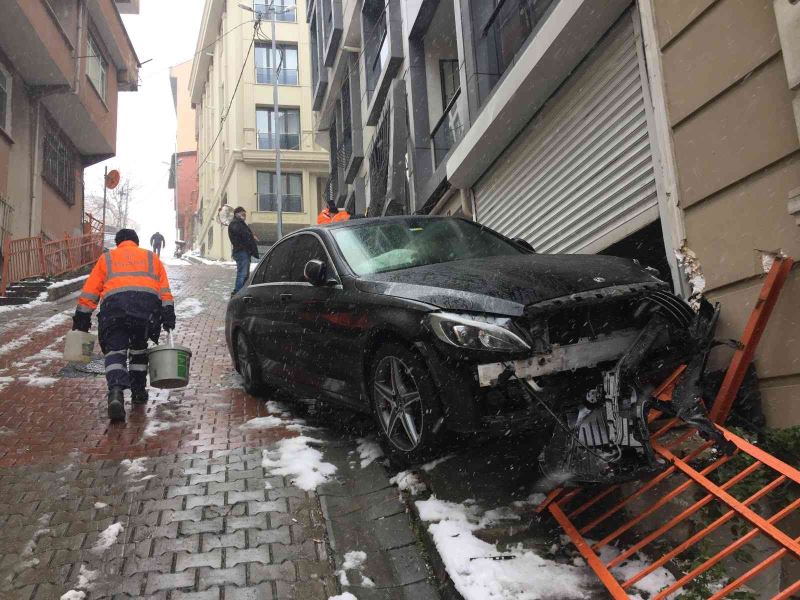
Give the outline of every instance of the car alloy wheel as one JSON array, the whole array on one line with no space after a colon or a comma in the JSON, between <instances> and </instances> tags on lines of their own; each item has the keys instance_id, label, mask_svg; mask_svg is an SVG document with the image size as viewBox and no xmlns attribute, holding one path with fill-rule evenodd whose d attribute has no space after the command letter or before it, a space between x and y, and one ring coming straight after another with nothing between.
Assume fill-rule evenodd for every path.
<instances>
[{"instance_id":1,"label":"car alloy wheel","mask_svg":"<svg viewBox=\"0 0 800 600\"><path fill-rule=\"evenodd\" d=\"M419 387L409 368L400 358L393 356L384 356L376 366L373 384L373 397L377 416L389 441L400 450L404 452L414 451L421 443L425 417Z\"/></svg>"}]
</instances>

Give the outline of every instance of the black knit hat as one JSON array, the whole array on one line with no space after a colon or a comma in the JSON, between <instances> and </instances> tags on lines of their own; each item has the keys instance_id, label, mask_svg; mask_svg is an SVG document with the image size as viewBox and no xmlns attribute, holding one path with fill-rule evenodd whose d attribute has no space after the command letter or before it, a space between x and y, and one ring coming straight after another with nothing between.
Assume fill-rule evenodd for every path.
<instances>
[{"instance_id":1,"label":"black knit hat","mask_svg":"<svg viewBox=\"0 0 800 600\"><path fill-rule=\"evenodd\" d=\"M122 242L127 241L132 241L139 245L139 238L135 230L125 228L118 231L115 236L115 242L118 247Z\"/></svg>"}]
</instances>

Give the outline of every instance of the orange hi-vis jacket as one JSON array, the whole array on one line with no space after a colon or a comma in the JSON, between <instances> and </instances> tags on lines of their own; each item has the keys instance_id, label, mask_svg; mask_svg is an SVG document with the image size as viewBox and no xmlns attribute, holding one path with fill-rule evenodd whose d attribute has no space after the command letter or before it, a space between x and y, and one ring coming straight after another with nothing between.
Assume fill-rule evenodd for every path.
<instances>
[{"instance_id":1,"label":"orange hi-vis jacket","mask_svg":"<svg viewBox=\"0 0 800 600\"><path fill-rule=\"evenodd\" d=\"M344 221L349 220L350 216L348 212L344 210L341 210L336 213L332 213L327 207L321 211L318 216L317 223L321 225L339 221Z\"/></svg>"},{"instance_id":2,"label":"orange hi-vis jacket","mask_svg":"<svg viewBox=\"0 0 800 600\"><path fill-rule=\"evenodd\" d=\"M92 313L101 301L105 302L110 298L124 300L126 296L133 298L152 298L145 304L158 306L159 301L161 306L173 305L174 300L164 266L157 255L140 247L132 241L123 241L117 248L104 251L94 267L84 286L78 301L77 311Z\"/></svg>"}]
</instances>

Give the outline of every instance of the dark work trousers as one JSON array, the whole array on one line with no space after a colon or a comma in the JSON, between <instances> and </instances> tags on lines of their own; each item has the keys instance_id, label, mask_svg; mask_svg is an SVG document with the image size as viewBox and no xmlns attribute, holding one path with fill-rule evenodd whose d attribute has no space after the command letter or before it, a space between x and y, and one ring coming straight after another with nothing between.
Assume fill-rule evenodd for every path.
<instances>
[{"instance_id":1,"label":"dark work trousers","mask_svg":"<svg viewBox=\"0 0 800 600\"><path fill-rule=\"evenodd\" d=\"M148 321L134 318L121 316L101 320L99 324L100 344L105 357L105 373L109 389L114 387L142 389L146 387L148 365L147 346L149 325Z\"/></svg>"}]
</instances>

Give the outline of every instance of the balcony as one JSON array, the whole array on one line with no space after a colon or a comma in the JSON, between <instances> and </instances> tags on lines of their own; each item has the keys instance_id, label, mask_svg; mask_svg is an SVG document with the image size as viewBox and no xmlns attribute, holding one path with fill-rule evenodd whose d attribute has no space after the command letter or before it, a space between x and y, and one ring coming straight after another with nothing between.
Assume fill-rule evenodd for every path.
<instances>
[{"instance_id":1,"label":"balcony","mask_svg":"<svg viewBox=\"0 0 800 600\"><path fill-rule=\"evenodd\" d=\"M302 199L301 195L282 194L281 199L281 206L282 212L303 213ZM277 212L277 195L269 193L260 193L258 196L258 211L263 212Z\"/></svg>"},{"instance_id":2,"label":"balcony","mask_svg":"<svg viewBox=\"0 0 800 600\"><path fill-rule=\"evenodd\" d=\"M277 148L284 150L300 150L300 133L289 133L277 134L257 132L257 145L259 150L274 150Z\"/></svg>"},{"instance_id":3,"label":"balcony","mask_svg":"<svg viewBox=\"0 0 800 600\"><path fill-rule=\"evenodd\" d=\"M319 29L319 20L316 15L311 18L309 27L310 31L310 46L311 60L312 82L312 107L315 112L321 109L328 86L328 72L324 64L322 57L322 50L319 41L321 37Z\"/></svg>"},{"instance_id":4,"label":"balcony","mask_svg":"<svg viewBox=\"0 0 800 600\"><path fill-rule=\"evenodd\" d=\"M383 109L383 105L393 80L403 60L402 25L399 0L388 0L384 7L383 0L366 0L362 9L363 68L366 74L366 89L368 101L366 124L370 126L376 125Z\"/></svg>"},{"instance_id":5,"label":"balcony","mask_svg":"<svg viewBox=\"0 0 800 600\"><path fill-rule=\"evenodd\" d=\"M292 69L281 68L278 74L277 81L278 85L298 85L298 69ZM274 80L274 69L270 68L256 68L256 82L259 84L272 84Z\"/></svg>"},{"instance_id":6,"label":"balcony","mask_svg":"<svg viewBox=\"0 0 800 600\"><path fill-rule=\"evenodd\" d=\"M339 163L342 169L344 181L347 185L353 183L364 158L363 145L363 135L361 125L361 104L359 94L360 87L359 82L359 74L355 67L356 63L353 58L353 68L342 86L340 94L340 100L337 106L338 111L337 121L341 123L341 130L340 134L341 142L337 150Z\"/></svg>"},{"instance_id":7,"label":"balcony","mask_svg":"<svg viewBox=\"0 0 800 600\"><path fill-rule=\"evenodd\" d=\"M327 67L333 66L343 32L342 11L342 7L341 0L319 0L318 7L318 12L322 27L323 51L322 56L323 60L322 63Z\"/></svg>"},{"instance_id":8,"label":"balcony","mask_svg":"<svg viewBox=\"0 0 800 600\"><path fill-rule=\"evenodd\" d=\"M296 4L295 0L276 0L269 2L254 2L254 12L260 15L261 19L265 21L272 21L273 17L277 22L296 22Z\"/></svg>"},{"instance_id":9,"label":"balcony","mask_svg":"<svg viewBox=\"0 0 800 600\"><path fill-rule=\"evenodd\" d=\"M450 101L444 113L432 130L431 137L432 150L435 170L453 147L462 139L464 132L464 123L459 109L461 94L459 89Z\"/></svg>"}]
</instances>

